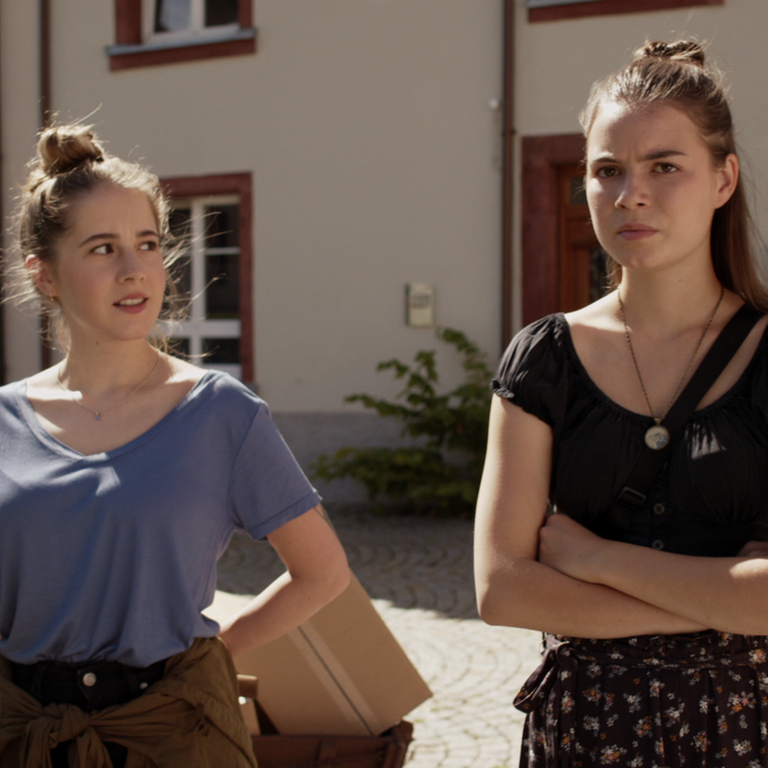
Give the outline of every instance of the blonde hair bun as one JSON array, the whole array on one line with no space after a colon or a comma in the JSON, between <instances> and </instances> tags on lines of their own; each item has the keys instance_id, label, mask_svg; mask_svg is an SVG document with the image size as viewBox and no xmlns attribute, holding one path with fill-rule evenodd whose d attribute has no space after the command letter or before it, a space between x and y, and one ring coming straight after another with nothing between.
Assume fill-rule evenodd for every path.
<instances>
[{"instance_id":1,"label":"blonde hair bun","mask_svg":"<svg viewBox=\"0 0 768 768\"><path fill-rule=\"evenodd\" d=\"M41 134L38 144L39 169L45 176L52 177L67 173L86 163L104 161L104 149L88 126L70 125L68 126L56 126L45 129Z\"/></svg>"}]
</instances>

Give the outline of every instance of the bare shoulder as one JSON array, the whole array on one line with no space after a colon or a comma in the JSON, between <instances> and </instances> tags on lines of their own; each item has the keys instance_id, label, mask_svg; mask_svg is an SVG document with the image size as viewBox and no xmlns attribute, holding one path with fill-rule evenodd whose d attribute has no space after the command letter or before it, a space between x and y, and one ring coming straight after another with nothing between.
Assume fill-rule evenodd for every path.
<instances>
[{"instance_id":1,"label":"bare shoulder","mask_svg":"<svg viewBox=\"0 0 768 768\"><path fill-rule=\"evenodd\" d=\"M170 355L164 355L168 369L168 375L165 383L178 386L184 386L191 388L200 381L208 371L181 359Z\"/></svg>"},{"instance_id":2,"label":"bare shoulder","mask_svg":"<svg viewBox=\"0 0 768 768\"><path fill-rule=\"evenodd\" d=\"M580 337L589 336L594 333L599 333L603 331L616 331L617 321L615 291L612 291L593 303L572 312L566 313L565 317L572 335Z\"/></svg>"},{"instance_id":3,"label":"bare shoulder","mask_svg":"<svg viewBox=\"0 0 768 768\"><path fill-rule=\"evenodd\" d=\"M26 378L27 393L38 392L43 392L48 390L57 388L57 378L58 366L53 366Z\"/></svg>"},{"instance_id":4,"label":"bare shoulder","mask_svg":"<svg viewBox=\"0 0 768 768\"><path fill-rule=\"evenodd\" d=\"M572 341L577 354L588 371L600 366L614 363L614 356L621 353L623 338L623 328L617 316L615 292L611 292L600 299L580 309L565 315Z\"/></svg>"}]
</instances>

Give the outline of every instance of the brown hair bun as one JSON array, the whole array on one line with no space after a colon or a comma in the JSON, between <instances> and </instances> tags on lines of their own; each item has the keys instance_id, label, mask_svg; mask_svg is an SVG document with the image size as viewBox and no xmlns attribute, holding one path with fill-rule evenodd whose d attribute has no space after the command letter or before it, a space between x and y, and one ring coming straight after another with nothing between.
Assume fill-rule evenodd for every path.
<instances>
[{"instance_id":1,"label":"brown hair bun","mask_svg":"<svg viewBox=\"0 0 768 768\"><path fill-rule=\"evenodd\" d=\"M104 149L96 139L94 133L86 126L59 126L46 129L42 132L38 144L39 168L45 176L52 177L67 173L86 163L93 162L100 162L104 160Z\"/></svg>"},{"instance_id":2,"label":"brown hair bun","mask_svg":"<svg viewBox=\"0 0 768 768\"><path fill-rule=\"evenodd\" d=\"M657 58L689 63L704 67L706 58L704 50L698 42L681 40L669 43L661 41L649 41L635 53L635 60L646 58Z\"/></svg>"}]
</instances>

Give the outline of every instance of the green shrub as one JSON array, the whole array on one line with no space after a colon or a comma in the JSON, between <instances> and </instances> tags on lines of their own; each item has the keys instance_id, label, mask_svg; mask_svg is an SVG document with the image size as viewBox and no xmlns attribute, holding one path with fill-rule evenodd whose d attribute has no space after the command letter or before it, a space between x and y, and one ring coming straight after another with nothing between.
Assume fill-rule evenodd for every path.
<instances>
[{"instance_id":1,"label":"green shrub","mask_svg":"<svg viewBox=\"0 0 768 768\"><path fill-rule=\"evenodd\" d=\"M437 390L439 379L435 360L436 350L419 351L410 365L394 359L379 363L377 371L392 370L396 379L404 381L404 387L392 402L365 394L355 394L345 398L345 402L357 402L386 418L394 418L403 422L402 436L412 438L408 445L394 448L365 448L343 447L330 457L322 453L310 468L315 477L325 480L351 478L363 484L372 503L382 498L418 513L469 516L473 514L486 448L491 372L481 351L461 331L445 328L436 330L436 337L454 348L461 356L465 375L463 383L447 393L439 394Z\"/></svg>"}]
</instances>

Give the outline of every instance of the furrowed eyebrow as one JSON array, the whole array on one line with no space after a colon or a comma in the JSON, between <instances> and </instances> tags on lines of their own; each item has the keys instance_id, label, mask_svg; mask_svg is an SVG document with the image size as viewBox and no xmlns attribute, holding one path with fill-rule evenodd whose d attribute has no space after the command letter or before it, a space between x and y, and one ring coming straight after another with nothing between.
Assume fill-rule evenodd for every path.
<instances>
[{"instance_id":1,"label":"furrowed eyebrow","mask_svg":"<svg viewBox=\"0 0 768 768\"><path fill-rule=\"evenodd\" d=\"M640 158L643 161L648 161L664 159L677 156L684 156L687 154L678 150L662 150L650 153Z\"/></svg>"},{"instance_id":2,"label":"furrowed eyebrow","mask_svg":"<svg viewBox=\"0 0 768 768\"><path fill-rule=\"evenodd\" d=\"M679 150L673 150L659 150L652 152L640 157L639 160L642 162L665 159L678 156L684 156L687 154ZM590 161L590 164L611 164L620 163L620 161L611 156L604 155L597 157Z\"/></svg>"}]
</instances>

